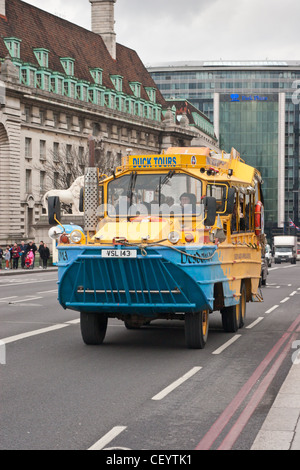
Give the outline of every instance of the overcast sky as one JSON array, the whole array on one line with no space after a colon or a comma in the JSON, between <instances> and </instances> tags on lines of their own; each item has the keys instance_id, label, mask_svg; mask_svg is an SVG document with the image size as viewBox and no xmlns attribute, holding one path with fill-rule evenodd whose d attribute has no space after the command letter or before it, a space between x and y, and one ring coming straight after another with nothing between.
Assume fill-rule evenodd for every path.
<instances>
[{"instance_id":1,"label":"overcast sky","mask_svg":"<svg viewBox=\"0 0 300 470\"><path fill-rule=\"evenodd\" d=\"M152 0L117 0L115 7L115 31L117 35L117 42L136 50L143 62L147 65L161 62L189 60L268 60L300 59L300 4L298 0ZM27 0L26 2L48 11L90 30L91 20L91 6L88 0L51 0L51 3L44 0Z\"/></svg>"}]
</instances>

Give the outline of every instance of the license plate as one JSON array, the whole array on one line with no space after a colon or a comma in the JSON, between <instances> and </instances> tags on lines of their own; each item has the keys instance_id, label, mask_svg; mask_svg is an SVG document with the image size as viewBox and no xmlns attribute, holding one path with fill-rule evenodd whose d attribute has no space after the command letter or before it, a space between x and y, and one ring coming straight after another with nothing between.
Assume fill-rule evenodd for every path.
<instances>
[{"instance_id":1,"label":"license plate","mask_svg":"<svg viewBox=\"0 0 300 470\"><path fill-rule=\"evenodd\" d=\"M137 256L137 250L128 250L124 249L118 250L104 250L106 249L102 250L102 257L105 258L136 258Z\"/></svg>"}]
</instances>

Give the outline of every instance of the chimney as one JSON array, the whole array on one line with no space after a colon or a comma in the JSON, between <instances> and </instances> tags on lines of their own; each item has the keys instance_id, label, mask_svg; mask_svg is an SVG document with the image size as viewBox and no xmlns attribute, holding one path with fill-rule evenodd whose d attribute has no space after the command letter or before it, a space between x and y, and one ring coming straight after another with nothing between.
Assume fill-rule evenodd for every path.
<instances>
[{"instance_id":1,"label":"chimney","mask_svg":"<svg viewBox=\"0 0 300 470\"><path fill-rule=\"evenodd\" d=\"M117 0L89 0L92 5L92 31L102 37L109 52L113 59L116 59L116 35L114 31L114 4Z\"/></svg>"},{"instance_id":2,"label":"chimney","mask_svg":"<svg viewBox=\"0 0 300 470\"><path fill-rule=\"evenodd\" d=\"M0 0L0 15L2 16L6 16L6 10L5 6L6 0Z\"/></svg>"}]
</instances>

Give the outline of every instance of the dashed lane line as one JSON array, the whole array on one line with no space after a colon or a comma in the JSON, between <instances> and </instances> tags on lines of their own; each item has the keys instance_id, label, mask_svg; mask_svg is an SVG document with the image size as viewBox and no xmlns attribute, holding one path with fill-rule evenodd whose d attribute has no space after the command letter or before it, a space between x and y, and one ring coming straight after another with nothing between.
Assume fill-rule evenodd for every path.
<instances>
[{"instance_id":1,"label":"dashed lane line","mask_svg":"<svg viewBox=\"0 0 300 470\"><path fill-rule=\"evenodd\" d=\"M7 344L27 338L52 331L64 328L65 327L69 326L69 325L65 323L66 324L58 324L48 327L28 332L13 336L1 339L2 343Z\"/></svg>"},{"instance_id":2,"label":"dashed lane line","mask_svg":"<svg viewBox=\"0 0 300 470\"><path fill-rule=\"evenodd\" d=\"M259 323L265 318L263 317L258 317L257 319L246 327L246 329L250 329L257 325Z\"/></svg>"},{"instance_id":3,"label":"dashed lane line","mask_svg":"<svg viewBox=\"0 0 300 470\"><path fill-rule=\"evenodd\" d=\"M242 336L238 334L238 335L233 336L230 340L225 343L220 347L214 351L213 350L212 354L217 355L221 353L228 347Z\"/></svg>"},{"instance_id":4,"label":"dashed lane line","mask_svg":"<svg viewBox=\"0 0 300 470\"><path fill-rule=\"evenodd\" d=\"M153 397L152 396L152 400L160 400L162 399L179 386L198 372L198 371L202 369L202 367L195 367L178 379L164 389Z\"/></svg>"},{"instance_id":5,"label":"dashed lane line","mask_svg":"<svg viewBox=\"0 0 300 470\"><path fill-rule=\"evenodd\" d=\"M90 451L101 450L103 449L116 437L128 427L125 426L116 426L104 436L88 449Z\"/></svg>"}]
</instances>

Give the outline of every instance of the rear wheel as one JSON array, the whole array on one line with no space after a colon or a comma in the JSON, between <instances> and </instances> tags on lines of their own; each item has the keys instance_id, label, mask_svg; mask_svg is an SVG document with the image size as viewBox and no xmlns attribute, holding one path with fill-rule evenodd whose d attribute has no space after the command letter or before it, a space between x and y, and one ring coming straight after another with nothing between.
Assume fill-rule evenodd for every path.
<instances>
[{"instance_id":1,"label":"rear wheel","mask_svg":"<svg viewBox=\"0 0 300 470\"><path fill-rule=\"evenodd\" d=\"M203 349L206 344L208 336L209 324L209 310L205 310L195 313L185 313L185 331L186 347L193 349Z\"/></svg>"},{"instance_id":2,"label":"rear wheel","mask_svg":"<svg viewBox=\"0 0 300 470\"><path fill-rule=\"evenodd\" d=\"M241 287L241 293L239 303L233 306L225 307L221 310L223 328L225 332L236 332L240 328L244 326L246 314L246 286L244 282L242 282Z\"/></svg>"},{"instance_id":3,"label":"rear wheel","mask_svg":"<svg viewBox=\"0 0 300 470\"><path fill-rule=\"evenodd\" d=\"M102 344L106 334L108 319L106 315L96 313L92 312L80 312L80 323L82 338L85 344L90 345L98 345Z\"/></svg>"},{"instance_id":4,"label":"rear wheel","mask_svg":"<svg viewBox=\"0 0 300 470\"><path fill-rule=\"evenodd\" d=\"M231 306L227 307L224 307L221 312L222 318L222 325L225 332L235 332L238 330L240 322L240 305L238 304L236 305Z\"/></svg>"},{"instance_id":5,"label":"rear wheel","mask_svg":"<svg viewBox=\"0 0 300 470\"><path fill-rule=\"evenodd\" d=\"M246 313L246 286L244 282L242 282L241 288L240 307L240 320L239 327L241 328L243 327L245 323Z\"/></svg>"}]
</instances>

